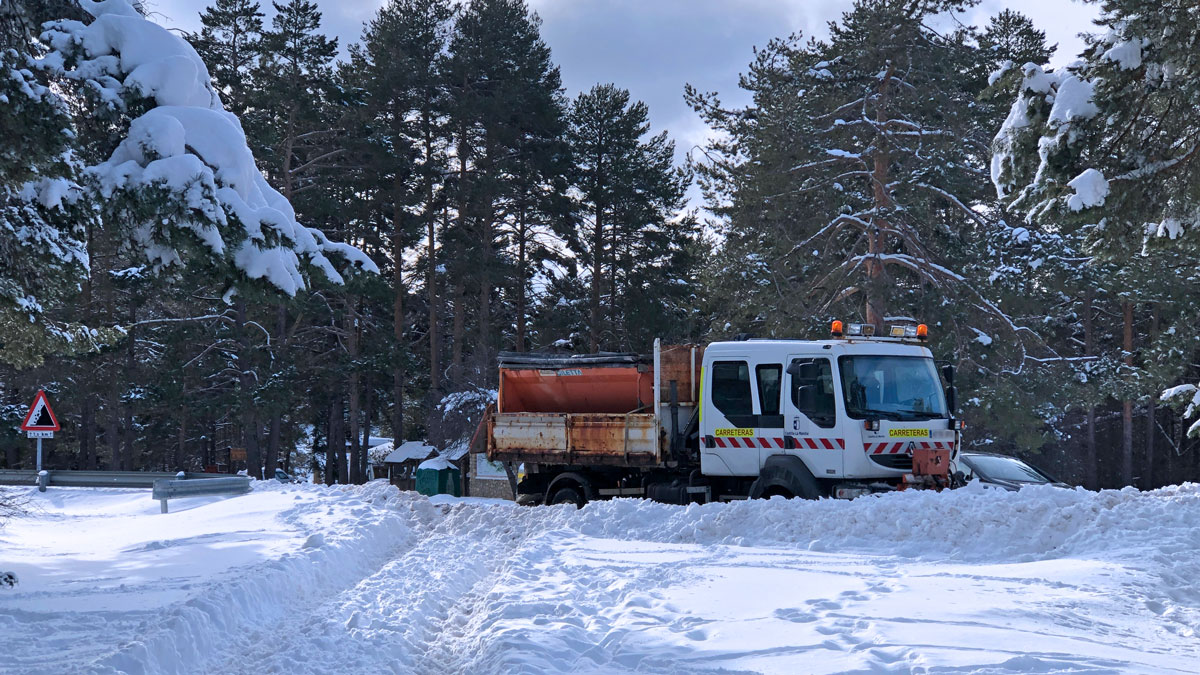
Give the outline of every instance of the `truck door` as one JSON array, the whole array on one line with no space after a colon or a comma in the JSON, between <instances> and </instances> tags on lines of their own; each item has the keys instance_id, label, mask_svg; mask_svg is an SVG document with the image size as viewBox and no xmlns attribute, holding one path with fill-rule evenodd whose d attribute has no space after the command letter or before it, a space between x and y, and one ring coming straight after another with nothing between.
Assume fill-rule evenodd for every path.
<instances>
[{"instance_id":1,"label":"truck door","mask_svg":"<svg viewBox=\"0 0 1200 675\"><path fill-rule=\"evenodd\" d=\"M750 361L744 358L726 357L710 364L706 377L703 429L705 447L701 457L703 473L709 475L755 476L759 468L758 436L759 416L756 412L757 400Z\"/></svg>"},{"instance_id":2,"label":"truck door","mask_svg":"<svg viewBox=\"0 0 1200 675\"><path fill-rule=\"evenodd\" d=\"M785 436L790 439L786 453L801 456L816 478L842 476L845 441L838 422L836 390L831 359L825 356L789 355L784 381L784 400Z\"/></svg>"}]
</instances>

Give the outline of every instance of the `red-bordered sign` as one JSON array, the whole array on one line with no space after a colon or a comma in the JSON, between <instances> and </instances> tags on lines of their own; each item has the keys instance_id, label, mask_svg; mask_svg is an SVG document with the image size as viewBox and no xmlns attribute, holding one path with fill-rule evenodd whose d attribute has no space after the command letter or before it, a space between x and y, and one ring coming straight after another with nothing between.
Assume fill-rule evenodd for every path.
<instances>
[{"instance_id":1,"label":"red-bordered sign","mask_svg":"<svg viewBox=\"0 0 1200 675\"><path fill-rule=\"evenodd\" d=\"M43 390L39 390L20 428L23 431L49 431L56 432L60 430L60 425L49 403L47 396Z\"/></svg>"}]
</instances>

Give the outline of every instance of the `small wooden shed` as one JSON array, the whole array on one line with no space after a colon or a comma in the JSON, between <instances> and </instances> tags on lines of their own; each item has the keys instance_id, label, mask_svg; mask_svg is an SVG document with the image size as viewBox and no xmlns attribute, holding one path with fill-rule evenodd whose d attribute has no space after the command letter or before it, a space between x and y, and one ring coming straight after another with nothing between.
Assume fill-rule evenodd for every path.
<instances>
[{"instance_id":1,"label":"small wooden shed","mask_svg":"<svg viewBox=\"0 0 1200 675\"><path fill-rule=\"evenodd\" d=\"M377 451L382 452L388 450L383 462L387 468L389 482L402 490L413 490L417 487L415 483L417 467L423 462L436 454L436 449L422 441L407 441L389 450L384 445L378 446Z\"/></svg>"}]
</instances>

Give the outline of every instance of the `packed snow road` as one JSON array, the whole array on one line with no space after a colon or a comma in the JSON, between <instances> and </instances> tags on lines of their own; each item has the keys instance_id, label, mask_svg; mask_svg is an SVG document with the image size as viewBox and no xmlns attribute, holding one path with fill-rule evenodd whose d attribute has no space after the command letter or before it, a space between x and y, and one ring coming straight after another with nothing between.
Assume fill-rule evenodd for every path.
<instances>
[{"instance_id":1,"label":"packed snow road","mask_svg":"<svg viewBox=\"0 0 1200 675\"><path fill-rule=\"evenodd\" d=\"M899 494L841 502L774 501L679 507L627 500L573 507L519 508L507 503L420 497L380 484L348 488L261 484L247 497L182 500L165 516L144 491L63 489L31 494L36 511L0 530L0 569L16 571L20 585L0 592L0 672L462 673L929 672L1196 672L1200 645L1200 486L1094 493L1047 488L1013 493L974 491Z\"/></svg>"}]
</instances>

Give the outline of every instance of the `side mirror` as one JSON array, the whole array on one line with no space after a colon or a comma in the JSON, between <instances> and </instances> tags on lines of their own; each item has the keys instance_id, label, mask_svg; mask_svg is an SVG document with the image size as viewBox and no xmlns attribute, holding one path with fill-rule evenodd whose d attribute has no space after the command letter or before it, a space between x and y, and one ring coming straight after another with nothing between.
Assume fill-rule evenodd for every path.
<instances>
[{"instance_id":1,"label":"side mirror","mask_svg":"<svg viewBox=\"0 0 1200 675\"><path fill-rule=\"evenodd\" d=\"M941 369L941 373L948 385L953 386L954 382L955 370L953 364L944 364Z\"/></svg>"}]
</instances>

